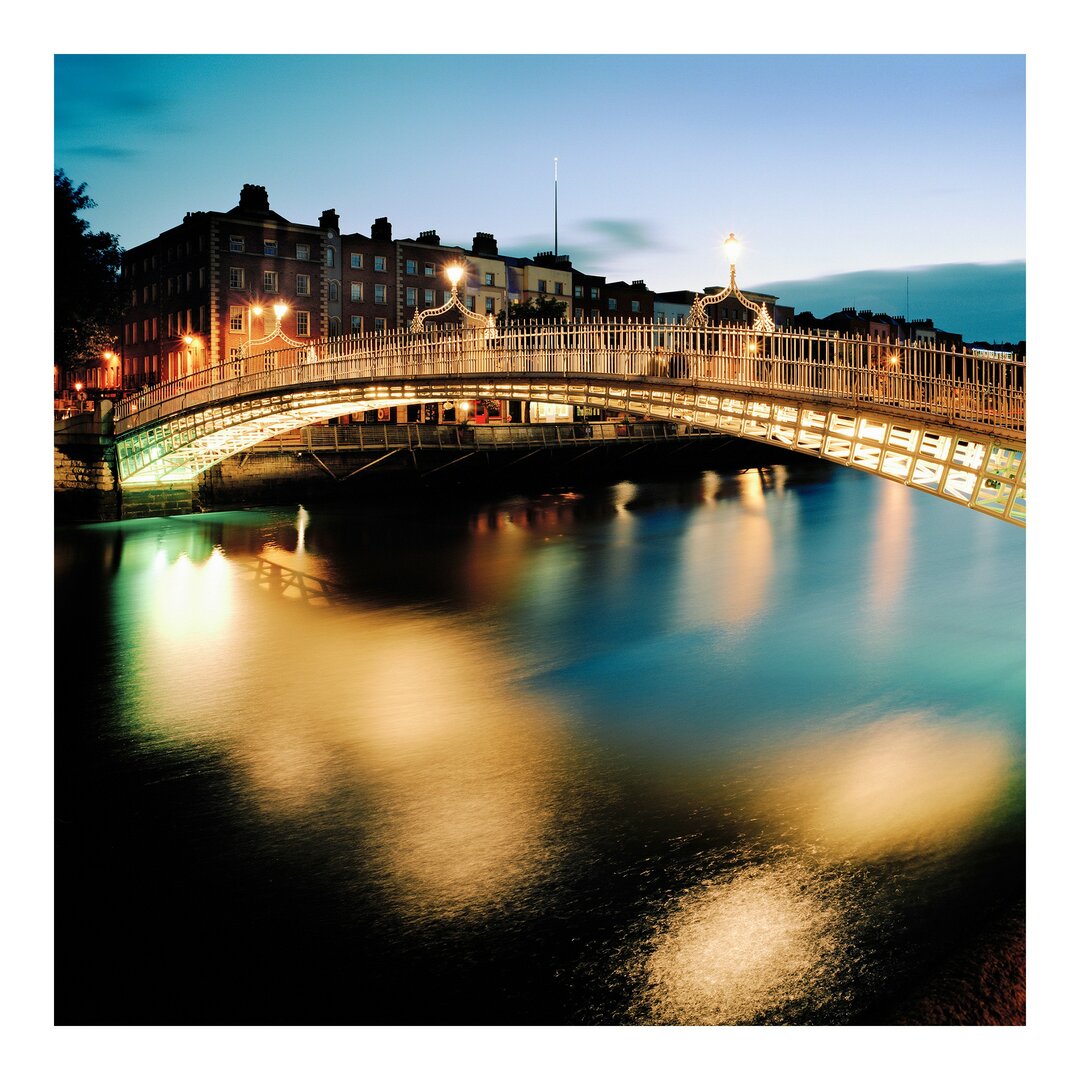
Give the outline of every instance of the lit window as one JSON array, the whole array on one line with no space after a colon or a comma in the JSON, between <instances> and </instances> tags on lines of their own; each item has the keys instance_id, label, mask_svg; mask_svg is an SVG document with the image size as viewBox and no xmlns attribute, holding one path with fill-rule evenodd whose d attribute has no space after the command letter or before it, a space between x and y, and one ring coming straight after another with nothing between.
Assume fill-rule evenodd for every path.
<instances>
[{"instance_id":1,"label":"lit window","mask_svg":"<svg viewBox=\"0 0 1080 1080\"><path fill-rule=\"evenodd\" d=\"M363 255L360 253L350 253L350 267L353 269L363 269Z\"/></svg>"},{"instance_id":2,"label":"lit window","mask_svg":"<svg viewBox=\"0 0 1080 1080\"><path fill-rule=\"evenodd\" d=\"M374 256L374 270L378 272L386 272L386 256Z\"/></svg>"},{"instance_id":3,"label":"lit window","mask_svg":"<svg viewBox=\"0 0 1080 1080\"><path fill-rule=\"evenodd\" d=\"M350 284L350 300L356 302L361 302L363 299L363 284L355 281Z\"/></svg>"},{"instance_id":4,"label":"lit window","mask_svg":"<svg viewBox=\"0 0 1080 1080\"><path fill-rule=\"evenodd\" d=\"M309 312L305 311L296 311L296 332L298 336L308 336L310 333L309 316Z\"/></svg>"},{"instance_id":5,"label":"lit window","mask_svg":"<svg viewBox=\"0 0 1080 1080\"><path fill-rule=\"evenodd\" d=\"M311 292L310 276L306 274L298 274L296 278L296 294L299 296L309 296Z\"/></svg>"},{"instance_id":6,"label":"lit window","mask_svg":"<svg viewBox=\"0 0 1080 1080\"><path fill-rule=\"evenodd\" d=\"M278 245L276 240L264 240L263 246L264 248L263 254L266 256L276 256L278 253Z\"/></svg>"},{"instance_id":7,"label":"lit window","mask_svg":"<svg viewBox=\"0 0 1080 1080\"><path fill-rule=\"evenodd\" d=\"M375 293L374 298L374 302L377 304L386 304L386 286L377 284L374 288Z\"/></svg>"},{"instance_id":8,"label":"lit window","mask_svg":"<svg viewBox=\"0 0 1080 1080\"><path fill-rule=\"evenodd\" d=\"M229 267L229 287L235 289L242 289L244 286L244 269L236 267Z\"/></svg>"},{"instance_id":9,"label":"lit window","mask_svg":"<svg viewBox=\"0 0 1080 1080\"><path fill-rule=\"evenodd\" d=\"M310 260L310 245L297 243L296 248L296 258L299 260Z\"/></svg>"},{"instance_id":10,"label":"lit window","mask_svg":"<svg viewBox=\"0 0 1080 1080\"><path fill-rule=\"evenodd\" d=\"M276 293L278 290L278 273L275 271L264 271L263 276L263 287L266 292Z\"/></svg>"},{"instance_id":11,"label":"lit window","mask_svg":"<svg viewBox=\"0 0 1080 1080\"><path fill-rule=\"evenodd\" d=\"M242 306L230 306L229 325L230 330L235 331L243 331L245 310ZM169 321L169 335L172 336L172 317L170 314Z\"/></svg>"},{"instance_id":12,"label":"lit window","mask_svg":"<svg viewBox=\"0 0 1080 1080\"><path fill-rule=\"evenodd\" d=\"M243 236L237 235L231 235L229 239L229 248L230 252L245 252L245 241Z\"/></svg>"}]
</instances>

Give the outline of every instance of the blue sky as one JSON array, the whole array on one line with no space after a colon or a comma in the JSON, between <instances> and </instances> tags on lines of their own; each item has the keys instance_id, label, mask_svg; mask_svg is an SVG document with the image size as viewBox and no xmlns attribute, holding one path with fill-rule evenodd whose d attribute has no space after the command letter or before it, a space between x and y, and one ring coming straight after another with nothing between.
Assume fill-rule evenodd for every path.
<instances>
[{"instance_id":1,"label":"blue sky","mask_svg":"<svg viewBox=\"0 0 1080 1080\"><path fill-rule=\"evenodd\" d=\"M1014 264L1025 259L1025 58L1021 55L213 55L61 55L55 58L55 163L87 188L99 207L87 215L94 227L117 233L125 247L142 242L178 222L188 210L227 210L247 182L266 185L273 208L291 220L314 223L322 210L334 207L344 230L367 232L375 217L388 216L398 237L434 228L445 243L469 243L477 229L494 233L504 254L531 255L554 247L554 159L558 157L558 247L581 269L613 279L644 279L653 290L701 289L727 279L719 243L732 230L744 241L738 281L746 288L876 270L961 264ZM1007 337L1010 323L976 315L974 309L931 303L911 312L972 336ZM780 299L803 308L803 295L790 291ZM834 307L862 300L837 292Z\"/></svg>"}]
</instances>

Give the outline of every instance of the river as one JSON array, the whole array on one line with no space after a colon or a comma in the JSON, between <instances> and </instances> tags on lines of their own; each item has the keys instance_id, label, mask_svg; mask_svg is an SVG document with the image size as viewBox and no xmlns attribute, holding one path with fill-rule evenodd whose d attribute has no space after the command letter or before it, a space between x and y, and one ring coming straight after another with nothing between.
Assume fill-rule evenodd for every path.
<instances>
[{"instance_id":1,"label":"river","mask_svg":"<svg viewBox=\"0 0 1080 1080\"><path fill-rule=\"evenodd\" d=\"M456 492L371 504L275 507L56 530L56 1023L65 1024L810 1025L1024 1023L1025 531L858 471L811 462L724 475L713 472L483 500Z\"/></svg>"}]
</instances>

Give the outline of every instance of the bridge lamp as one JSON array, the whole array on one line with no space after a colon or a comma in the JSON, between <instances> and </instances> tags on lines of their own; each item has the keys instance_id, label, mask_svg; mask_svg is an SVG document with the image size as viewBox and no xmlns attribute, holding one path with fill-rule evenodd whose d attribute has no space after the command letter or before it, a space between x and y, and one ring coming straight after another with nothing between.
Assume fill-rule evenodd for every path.
<instances>
[{"instance_id":1,"label":"bridge lamp","mask_svg":"<svg viewBox=\"0 0 1080 1080\"><path fill-rule=\"evenodd\" d=\"M460 265L452 264L446 268L446 274L452 286L452 290L456 292L459 283L463 275L463 269Z\"/></svg>"},{"instance_id":2,"label":"bridge lamp","mask_svg":"<svg viewBox=\"0 0 1080 1080\"><path fill-rule=\"evenodd\" d=\"M741 245L732 231L722 245L729 262L733 268L741 250Z\"/></svg>"},{"instance_id":3,"label":"bridge lamp","mask_svg":"<svg viewBox=\"0 0 1080 1080\"><path fill-rule=\"evenodd\" d=\"M280 325L281 320L288 310L288 305L281 302L273 304L273 310L277 321Z\"/></svg>"}]
</instances>

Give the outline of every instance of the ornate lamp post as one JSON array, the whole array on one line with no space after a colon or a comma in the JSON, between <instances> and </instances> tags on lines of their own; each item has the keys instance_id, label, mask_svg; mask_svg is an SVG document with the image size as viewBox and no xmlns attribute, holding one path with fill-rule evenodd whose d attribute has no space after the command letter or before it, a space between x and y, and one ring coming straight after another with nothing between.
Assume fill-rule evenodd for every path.
<instances>
[{"instance_id":1,"label":"ornate lamp post","mask_svg":"<svg viewBox=\"0 0 1080 1080\"><path fill-rule=\"evenodd\" d=\"M421 311L416 309L411 324L412 333L422 332L426 320L437 317L455 308L461 312L464 321L485 326L485 338L494 337L496 332L493 314L483 316L471 311L463 304L457 293L458 284L464 273L464 268L458 264L452 264L446 268L446 274L451 286L451 297L439 307Z\"/></svg>"},{"instance_id":2,"label":"ornate lamp post","mask_svg":"<svg viewBox=\"0 0 1080 1080\"><path fill-rule=\"evenodd\" d=\"M687 321L689 326L704 326L707 322L705 311L706 306L722 302L730 296L734 296L743 306L755 313L753 328L757 333L768 333L775 330L775 325L769 314L765 303L755 304L742 293L736 283L736 262L740 249L740 245L734 233L730 233L722 245L730 263L730 273L728 286L720 293L695 297Z\"/></svg>"}]
</instances>

